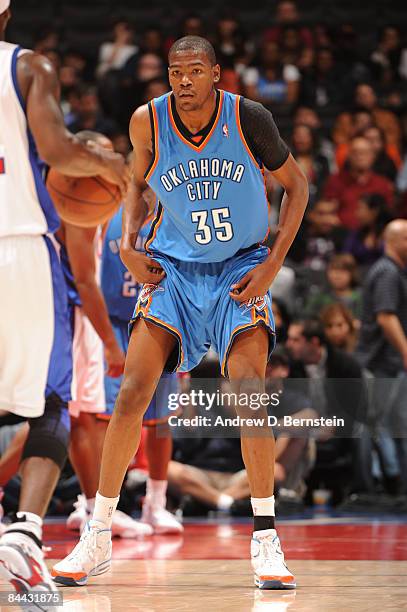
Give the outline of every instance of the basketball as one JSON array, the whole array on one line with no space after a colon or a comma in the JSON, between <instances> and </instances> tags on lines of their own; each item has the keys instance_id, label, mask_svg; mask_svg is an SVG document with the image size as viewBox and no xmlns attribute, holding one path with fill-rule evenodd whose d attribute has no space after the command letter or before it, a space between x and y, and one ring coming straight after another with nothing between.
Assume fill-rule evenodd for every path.
<instances>
[{"instance_id":1,"label":"basketball","mask_svg":"<svg viewBox=\"0 0 407 612\"><path fill-rule=\"evenodd\" d=\"M107 221L112 217L119 207L121 200L121 195L118 187L99 176L81 178L64 175L54 169L50 169L47 180L47 189L62 220L73 225L84 227L94 227Z\"/></svg>"}]
</instances>

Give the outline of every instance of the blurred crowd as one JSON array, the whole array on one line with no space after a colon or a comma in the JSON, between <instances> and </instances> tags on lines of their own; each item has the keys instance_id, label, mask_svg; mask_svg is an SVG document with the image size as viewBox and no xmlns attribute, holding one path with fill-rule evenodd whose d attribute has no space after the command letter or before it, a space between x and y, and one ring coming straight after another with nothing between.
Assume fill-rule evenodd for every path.
<instances>
[{"instance_id":1,"label":"blurred crowd","mask_svg":"<svg viewBox=\"0 0 407 612\"><path fill-rule=\"evenodd\" d=\"M67 126L74 132L92 129L110 136L117 151L129 154L128 123L134 108L168 91L166 55L175 38L188 34L205 36L213 42L222 71L220 87L263 103L272 112L281 133L309 180L310 196L305 219L273 289L273 307L279 347L270 365L269 376L306 380L345 379L371 382L366 393L358 386L342 396L342 403L357 403L363 416L356 436L301 440L288 436L278 442L276 477L282 503L295 509L312 500L312 490L329 489L333 503L366 508L382 504L392 511L398 504L406 510L407 481L406 411L407 383L407 220L407 116L407 39L397 24L387 24L360 40L357 29L345 21L332 26L306 21L298 3L292 0L280 0L263 29L247 30L237 11L225 10L210 25L199 13L186 15L177 31L169 32L157 26L140 28L123 16L113 22L110 37L92 54L66 46L59 30L51 25L39 31L33 48L48 57L57 69L61 84L62 106ZM239 501L249 496L237 440L177 440L169 479L183 500L185 513L217 508L220 493L235 496L234 512L239 514ZM325 384L304 389L292 404L292 412L314 410L319 414L332 413L332 395L341 396L340 388ZM272 175L267 175L271 228L276 228L282 194ZM212 362L207 359L197 376Z\"/></svg>"}]
</instances>

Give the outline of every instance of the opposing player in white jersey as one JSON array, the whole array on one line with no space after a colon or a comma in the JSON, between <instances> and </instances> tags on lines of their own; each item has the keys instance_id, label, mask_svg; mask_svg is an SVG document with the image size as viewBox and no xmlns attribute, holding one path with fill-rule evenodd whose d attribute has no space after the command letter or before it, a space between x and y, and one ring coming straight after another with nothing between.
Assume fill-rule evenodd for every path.
<instances>
[{"instance_id":1,"label":"opposing player in white jersey","mask_svg":"<svg viewBox=\"0 0 407 612\"><path fill-rule=\"evenodd\" d=\"M59 104L59 84L52 65L46 58L4 41L6 25L10 17L10 0L0 0L0 319L0 409L2 415L15 415L29 421L30 431L24 448L20 470L22 480L19 509L0 541L0 574L12 583L19 593L54 589L42 553L42 520L66 457L69 438L69 419L67 409L72 374L71 343L67 313L66 287L51 235L58 227L59 220L43 181L43 161L68 175L79 176L100 175L119 186L123 193L126 189L127 173L122 156L101 148L87 147L66 130Z\"/></svg>"}]
</instances>

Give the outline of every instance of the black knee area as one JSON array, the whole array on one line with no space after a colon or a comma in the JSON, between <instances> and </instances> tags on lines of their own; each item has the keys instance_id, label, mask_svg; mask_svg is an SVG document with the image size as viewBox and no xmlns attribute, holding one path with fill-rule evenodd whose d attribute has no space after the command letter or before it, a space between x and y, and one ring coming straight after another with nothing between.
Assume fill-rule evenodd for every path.
<instances>
[{"instance_id":1,"label":"black knee area","mask_svg":"<svg viewBox=\"0 0 407 612\"><path fill-rule=\"evenodd\" d=\"M57 394L53 393L46 400L44 414L40 417L28 420L30 427L29 434L25 444L22 456L22 461L31 457L40 457L52 459L61 470L65 463L67 457L70 433L70 418L68 408L68 403L62 400Z\"/></svg>"}]
</instances>

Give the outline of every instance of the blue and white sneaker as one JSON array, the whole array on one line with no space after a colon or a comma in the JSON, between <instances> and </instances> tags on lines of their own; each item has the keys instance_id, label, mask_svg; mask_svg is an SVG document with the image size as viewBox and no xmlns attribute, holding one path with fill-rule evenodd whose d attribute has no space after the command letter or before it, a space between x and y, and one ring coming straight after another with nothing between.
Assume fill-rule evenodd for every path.
<instances>
[{"instance_id":1,"label":"blue and white sneaker","mask_svg":"<svg viewBox=\"0 0 407 612\"><path fill-rule=\"evenodd\" d=\"M294 576L288 569L286 565L278 536L275 529L269 529L254 532L251 543L251 560L254 573L254 581L256 586L261 589L296 589L296 582Z\"/></svg>"},{"instance_id":2,"label":"blue and white sneaker","mask_svg":"<svg viewBox=\"0 0 407 612\"><path fill-rule=\"evenodd\" d=\"M107 572L110 568L111 563L112 547L111 539L112 535L111 530L106 528L103 523L92 520L87 523L85 528L78 543L70 554L64 559L56 564L52 569L51 574L55 582L67 586L86 586L89 577L99 575Z\"/></svg>"}]
</instances>

